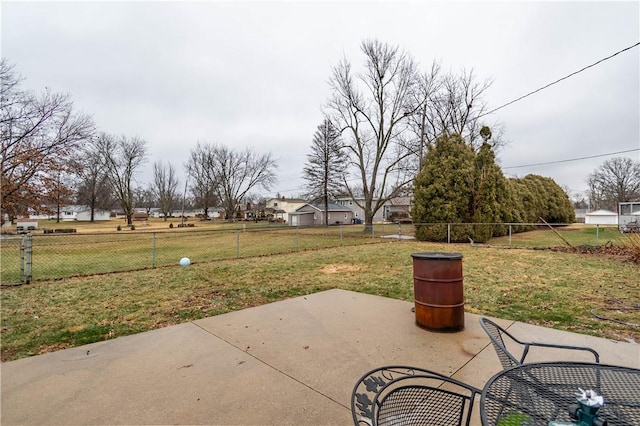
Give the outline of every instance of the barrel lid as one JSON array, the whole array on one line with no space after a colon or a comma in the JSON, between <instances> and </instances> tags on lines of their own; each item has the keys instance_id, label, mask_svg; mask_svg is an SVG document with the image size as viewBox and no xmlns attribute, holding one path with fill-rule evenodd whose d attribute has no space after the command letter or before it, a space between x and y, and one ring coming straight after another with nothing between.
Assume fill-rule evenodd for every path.
<instances>
[{"instance_id":1,"label":"barrel lid","mask_svg":"<svg viewBox=\"0 0 640 426\"><path fill-rule=\"evenodd\" d=\"M412 253L411 256L415 259L420 259L441 260L458 260L462 259L463 255L459 253L434 252L421 252L419 253Z\"/></svg>"}]
</instances>

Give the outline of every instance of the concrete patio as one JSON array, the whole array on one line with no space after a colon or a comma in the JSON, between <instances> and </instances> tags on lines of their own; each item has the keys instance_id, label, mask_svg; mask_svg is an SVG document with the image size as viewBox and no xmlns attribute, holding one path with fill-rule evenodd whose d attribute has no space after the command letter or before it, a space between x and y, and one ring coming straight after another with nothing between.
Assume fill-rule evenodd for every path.
<instances>
[{"instance_id":1,"label":"concrete patio","mask_svg":"<svg viewBox=\"0 0 640 426\"><path fill-rule=\"evenodd\" d=\"M384 365L399 364L419 366L447 374L480 388L501 367L488 339L479 325L479 316L466 313L464 330L457 333L434 333L416 326L410 302L340 290L332 290L139 334L1 364L2 404L0 421L2 425L31 424L240 424L255 425L310 424L351 425L350 397L354 382L367 370ZM640 368L640 345L570 333L504 320L496 321L524 339L590 346L600 353L602 363ZM589 360L576 353L543 352L532 353L532 359Z\"/></svg>"}]
</instances>

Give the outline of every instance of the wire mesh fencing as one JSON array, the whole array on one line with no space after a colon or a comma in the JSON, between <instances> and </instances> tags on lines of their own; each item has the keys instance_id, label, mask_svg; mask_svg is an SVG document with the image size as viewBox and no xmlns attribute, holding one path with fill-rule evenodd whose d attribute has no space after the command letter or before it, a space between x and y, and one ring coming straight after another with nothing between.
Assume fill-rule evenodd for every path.
<instances>
[{"instance_id":1,"label":"wire mesh fencing","mask_svg":"<svg viewBox=\"0 0 640 426\"><path fill-rule=\"evenodd\" d=\"M273 227L265 228L248 227L237 229L195 231L191 230L179 230L158 232L62 233L33 233L3 237L0 248L1 284L6 285L26 283L37 280L50 280L82 275L88 275L137 270L178 264L181 258L186 257L193 263L236 258L263 256L307 250L366 244L383 241L379 237L391 232L395 237L399 226L377 225L365 233L363 226L334 226L326 228Z\"/></svg>"},{"instance_id":2,"label":"wire mesh fencing","mask_svg":"<svg viewBox=\"0 0 640 426\"><path fill-rule=\"evenodd\" d=\"M504 223L496 224L469 224L422 223L418 224L377 224L369 228L359 225L345 225L315 228L307 228L286 226L270 227L241 226L236 229L206 230L181 229L156 232L51 233L36 231L21 235L2 235L0 250L1 285L21 284L39 280L50 280L82 275L91 275L177 265L181 258L186 257L193 263L236 258L253 257L345 246L354 246L381 242L414 239L448 243L483 244L506 247L534 247L628 245L628 236L619 232L617 226L585 225L578 226ZM477 241L477 235L492 236L485 241Z\"/></svg>"}]
</instances>

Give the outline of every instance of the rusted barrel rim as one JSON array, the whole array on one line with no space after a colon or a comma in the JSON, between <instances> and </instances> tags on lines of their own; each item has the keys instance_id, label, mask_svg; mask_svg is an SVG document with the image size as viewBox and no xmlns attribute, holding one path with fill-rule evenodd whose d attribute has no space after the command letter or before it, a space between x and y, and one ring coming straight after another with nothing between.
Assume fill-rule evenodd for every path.
<instances>
[{"instance_id":1,"label":"rusted barrel rim","mask_svg":"<svg viewBox=\"0 0 640 426\"><path fill-rule=\"evenodd\" d=\"M420 259L441 260L460 260L464 256L460 253L433 252L421 252L419 253L412 253L411 256L415 259Z\"/></svg>"}]
</instances>

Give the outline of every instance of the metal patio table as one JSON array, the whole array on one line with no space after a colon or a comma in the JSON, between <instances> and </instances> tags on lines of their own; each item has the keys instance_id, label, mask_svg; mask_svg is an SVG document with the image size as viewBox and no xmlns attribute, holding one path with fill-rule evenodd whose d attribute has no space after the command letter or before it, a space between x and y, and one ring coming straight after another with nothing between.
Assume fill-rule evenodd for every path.
<instances>
[{"instance_id":1,"label":"metal patio table","mask_svg":"<svg viewBox=\"0 0 640 426\"><path fill-rule=\"evenodd\" d=\"M564 362L543 362L525 364L506 369L493 376L485 385L482 392L480 404L480 414L483 425L535 425L548 426L550 421L559 421L568 422L575 421L569 413L577 407L577 396L579 389L592 390L604 397L604 405L597 413L598 419L605 420L609 426L620 425L640 425L640 369L592 363Z\"/></svg>"}]
</instances>

